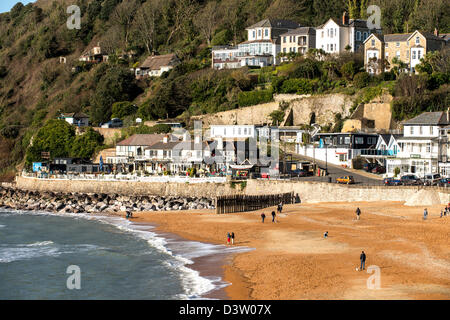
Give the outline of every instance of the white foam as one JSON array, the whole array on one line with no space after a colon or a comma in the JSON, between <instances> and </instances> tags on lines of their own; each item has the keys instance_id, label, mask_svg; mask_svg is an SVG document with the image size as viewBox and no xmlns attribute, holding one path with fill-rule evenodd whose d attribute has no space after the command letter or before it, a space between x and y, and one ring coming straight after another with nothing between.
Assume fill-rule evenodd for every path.
<instances>
[{"instance_id":1,"label":"white foam","mask_svg":"<svg viewBox=\"0 0 450 320\"><path fill-rule=\"evenodd\" d=\"M0 228L2 228L6 227L6 225L0 225Z\"/></svg>"},{"instance_id":2,"label":"white foam","mask_svg":"<svg viewBox=\"0 0 450 320\"><path fill-rule=\"evenodd\" d=\"M175 299L204 299L202 296L213 290L225 287L230 284L224 282L220 277L204 277L200 275L198 271L187 267L194 263L192 259L220 253L235 253L248 251L253 249L246 247L228 247L224 245L216 245L192 241L182 241L167 239L151 231L152 226L135 224L122 217L104 216L86 213L52 213L40 211L14 211L14 214L48 215L93 220L110 225L114 226L120 230L131 233L146 241L150 246L158 251L171 257L172 259L164 261L166 266L181 273L180 279L185 293L174 296ZM0 211L8 211L0 209ZM57 255L57 252L52 253Z\"/></svg>"}]
</instances>

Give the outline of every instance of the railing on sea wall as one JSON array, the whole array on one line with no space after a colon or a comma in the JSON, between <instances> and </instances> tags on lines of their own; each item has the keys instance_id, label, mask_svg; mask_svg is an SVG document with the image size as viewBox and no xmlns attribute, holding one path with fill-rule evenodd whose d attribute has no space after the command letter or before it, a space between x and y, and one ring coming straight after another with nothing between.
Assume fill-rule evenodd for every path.
<instances>
[{"instance_id":1,"label":"railing on sea wall","mask_svg":"<svg viewBox=\"0 0 450 320\"><path fill-rule=\"evenodd\" d=\"M186 183L226 183L226 177L204 177L196 178L185 176L139 176L135 175L109 174L101 175L103 174L94 175L96 174L55 174L33 173L27 173L23 172L21 176L28 178L32 178L46 180L65 180L98 181L124 181L147 182L163 182Z\"/></svg>"},{"instance_id":2,"label":"railing on sea wall","mask_svg":"<svg viewBox=\"0 0 450 320\"><path fill-rule=\"evenodd\" d=\"M241 212L253 211L269 207L275 206L281 203L286 204L292 204L295 200L293 191L290 193L279 194L265 195L242 195L220 196L215 199L216 214L230 213Z\"/></svg>"}]
</instances>

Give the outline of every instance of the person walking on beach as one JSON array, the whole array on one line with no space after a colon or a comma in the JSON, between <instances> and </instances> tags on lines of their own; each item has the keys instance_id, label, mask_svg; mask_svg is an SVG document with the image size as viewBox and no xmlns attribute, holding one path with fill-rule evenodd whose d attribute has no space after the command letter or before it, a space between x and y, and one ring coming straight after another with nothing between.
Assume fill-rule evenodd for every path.
<instances>
[{"instance_id":1,"label":"person walking on beach","mask_svg":"<svg viewBox=\"0 0 450 320\"><path fill-rule=\"evenodd\" d=\"M357 220L360 220L361 211L359 207L356 209L356 212Z\"/></svg>"},{"instance_id":2,"label":"person walking on beach","mask_svg":"<svg viewBox=\"0 0 450 320\"><path fill-rule=\"evenodd\" d=\"M227 245L230 245L231 237L230 233L228 231L227 236Z\"/></svg>"},{"instance_id":3,"label":"person walking on beach","mask_svg":"<svg viewBox=\"0 0 450 320\"><path fill-rule=\"evenodd\" d=\"M231 234L231 244L234 245L234 241L235 235L233 231Z\"/></svg>"},{"instance_id":4,"label":"person walking on beach","mask_svg":"<svg viewBox=\"0 0 450 320\"><path fill-rule=\"evenodd\" d=\"M272 222L274 223L275 222L275 218L276 216L275 211L272 211Z\"/></svg>"},{"instance_id":5,"label":"person walking on beach","mask_svg":"<svg viewBox=\"0 0 450 320\"><path fill-rule=\"evenodd\" d=\"M265 217L264 211L261 215L262 221L263 224L264 222L264 220L266 216Z\"/></svg>"},{"instance_id":6,"label":"person walking on beach","mask_svg":"<svg viewBox=\"0 0 450 320\"><path fill-rule=\"evenodd\" d=\"M426 207L424 210L423 216L423 220L426 220L428 215L428 212Z\"/></svg>"},{"instance_id":7,"label":"person walking on beach","mask_svg":"<svg viewBox=\"0 0 450 320\"><path fill-rule=\"evenodd\" d=\"M441 210L440 214L440 218L444 217L443 216L443 210Z\"/></svg>"},{"instance_id":8,"label":"person walking on beach","mask_svg":"<svg viewBox=\"0 0 450 320\"><path fill-rule=\"evenodd\" d=\"M360 256L361 265L360 267L360 271L364 270L365 268L366 255L365 254L363 250Z\"/></svg>"},{"instance_id":9,"label":"person walking on beach","mask_svg":"<svg viewBox=\"0 0 450 320\"><path fill-rule=\"evenodd\" d=\"M328 235L328 231L327 230L324 234L324 238L327 239Z\"/></svg>"}]
</instances>

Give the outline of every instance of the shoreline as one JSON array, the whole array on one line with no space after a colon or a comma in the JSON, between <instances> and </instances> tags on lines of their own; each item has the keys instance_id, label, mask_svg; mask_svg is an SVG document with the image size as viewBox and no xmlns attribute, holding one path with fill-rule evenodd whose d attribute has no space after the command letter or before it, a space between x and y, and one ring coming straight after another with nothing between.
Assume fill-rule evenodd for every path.
<instances>
[{"instance_id":1,"label":"shoreline","mask_svg":"<svg viewBox=\"0 0 450 320\"><path fill-rule=\"evenodd\" d=\"M224 288L230 300L290 300L317 299L321 300L426 299L450 299L450 264L448 244L450 237L450 217L440 218L438 214L442 206L427 206L430 214L427 221L422 220L423 207L410 207L398 202L333 203L286 205L283 213L277 216L278 223L272 223L270 218L262 225L260 215L263 210L268 217L273 208L250 212L218 215L209 210L153 212L136 213L136 219L157 225L156 230L178 235L184 239L219 245L224 243L227 230L236 233L235 245L256 248L248 252L232 254L223 261L223 280L232 284ZM366 285L369 273L355 271L355 265L359 265L359 255L363 249L368 255L366 266L379 266L382 276L382 290L370 290ZM354 211L356 205L362 209L361 221L356 221ZM323 231L329 231L328 239L323 239Z\"/></svg>"}]
</instances>

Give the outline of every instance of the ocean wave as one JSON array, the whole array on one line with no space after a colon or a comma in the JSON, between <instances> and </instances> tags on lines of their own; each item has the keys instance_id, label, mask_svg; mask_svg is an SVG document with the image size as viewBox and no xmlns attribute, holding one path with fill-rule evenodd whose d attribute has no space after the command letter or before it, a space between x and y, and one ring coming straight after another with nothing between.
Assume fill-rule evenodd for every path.
<instances>
[{"instance_id":1,"label":"ocean wave","mask_svg":"<svg viewBox=\"0 0 450 320\"><path fill-rule=\"evenodd\" d=\"M8 263L16 261L27 260L38 258L46 256L55 257L65 254L71 254L95 250L104 249L98 246L89 244L63 245L58 245L51 241L42 241L29 244L14 244L16 245L4 244L0 244L0 263Z\"/></svg>"},{"instance_id":2,"label":"ocean wave","mask_svg":"<svg viewBox=\"0 0 450 320\"><path fill-rule=\"evenodd\" d=\"M198 271L188 267L188 266L194 263L192 259L219 253L235 253L248 251L253 249L246 247L228 247L224 245L217 245L204 243L193 241L184 241L168 239L158 235L157 233L150 231L153 227L148 225L133 224L130 220L120 217L105 216L86 213L53 213L41 211L14 211L14 214L48 215L90 220L111 225L124 232L130 233L146 241L149 246L170 257L170 259L163 262L167 267L179 273L184 292L174 297L176 299L203 299L202 296L213 290L222 288L230 284L225 282L219 277L202 277ZM55 255L59 255L63 253L70 253L75 249L81 250L104 249L95 246L83 245L79 245L78 247L66 248L60 246L51 250L40 252L18 252L8 255L3 255L0 247L0 262L7 262L21 259L37 257L40 254ZM45 245L36 243L36 251L54 244L49 243ZM13 212L9 210L7 214Z\"/></svg>"},{"instance_id":3,"label":"ocean wave","mask_svg":"<svg viewBox=\"0 0 450 320\"><path fill-rule=\"evenodd\" d=\"M0 228L3 228L7 226L5 225L1 225L0 223Z\"/></svg>"}]
</instances>

